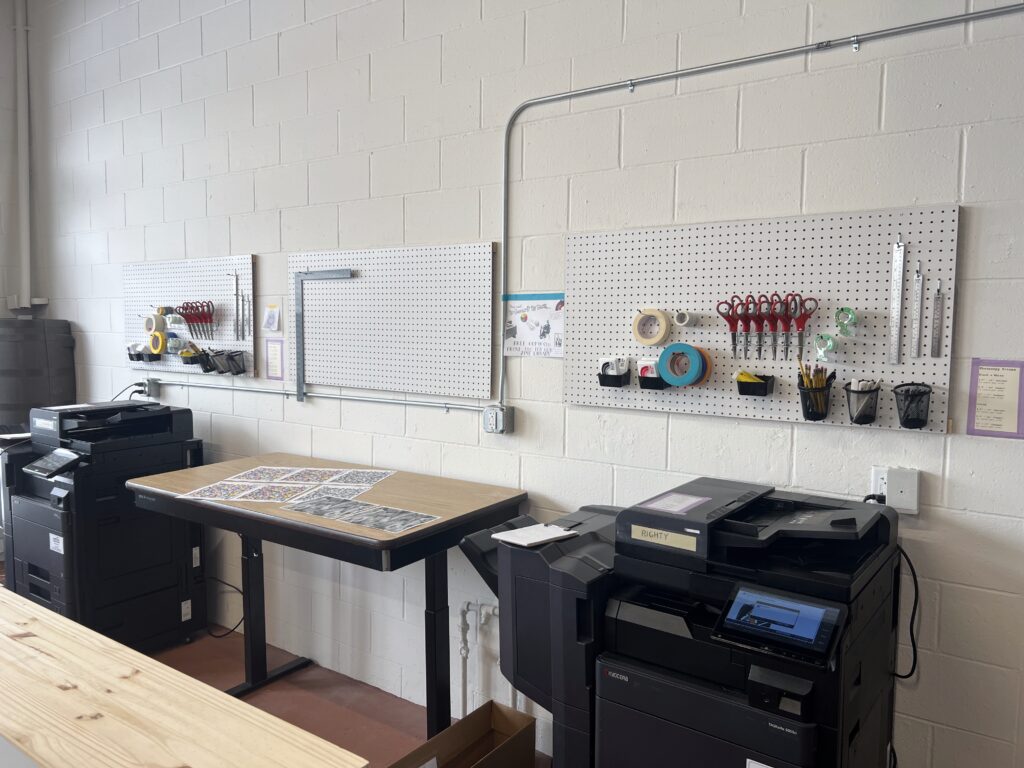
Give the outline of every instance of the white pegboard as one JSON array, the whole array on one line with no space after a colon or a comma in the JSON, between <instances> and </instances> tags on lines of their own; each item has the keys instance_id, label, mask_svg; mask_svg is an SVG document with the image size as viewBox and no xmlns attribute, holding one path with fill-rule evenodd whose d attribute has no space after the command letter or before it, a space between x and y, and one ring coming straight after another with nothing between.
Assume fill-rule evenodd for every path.
<instances>
[{"instance_id":1,"label":"white pegboard","mask_svg":"<svg viewBox=\"0 0 1024 768\"><path fill-rule=\"evenodd\" d=\"M892 385L917 381L933 386L927 432L946 433L955 288L958 209L954 204L913 208L692 225L661 229L571 235L567 244L567 302L564 400L572 404L803 422L796 381L795 332L789 362L782 360L781 332L778 361L771 361L770 337L766 328L764 360L755 359L755 332L751 330L750 359L744 359L733 360L727 324L716 314L716 303L731 296L797 292L820 300L820 307L808 323L805 336L804 362L814 361L813 336L820 331L834 335L840 345L825 365L837 373L827 424L850 425L843 385L852 378L883 378L876 422L868 428L899 428ZM708 382L697 387L642 390L637 381L636 359L659 356L662 347L644 347L632 339L631 322L637 311L645 306L700 315L697 327L674 327L666 344L678 341L699 345L711 354L714 366ZM902 334L902 365L888 364L890 266L897 236L906 244ZM911 301L914 270L919 259L925 282L922 358L911 358ZM597 375L599 358L619 356L632 359L632 381L624 388L600 387ZM774 396L762 397L739 396L733 375L740 369L776 377ZM930 358L931 299L936 279L941 279L945 300L941 357ZM859 317L855 338L840 337L834 319L837 308L851 306Z\"/></svg>"},{"instance_id":2,"label":"white pegboard","mask_svg":"<svg viewBox=\"0 0 1024 768\"><path fill-rule=\"evenodd\" d=\"M443 396L489 398L491 388L493 243L476 243L438 246L416 246L356 251L339 251L291 254L288 258L290 322L294 323L295 273L352 268L352 279L304 282L304 334L306 383ZM289 344L289 377L295 379L295 343Z\"/></svg>"},{"instance_id":3,"label":"white pegboard","mask_svg":"<svg viewBox=\"0 0 1024 768\"><path fill-rule=\"evenodd\" d=\"M254 369L253 313L248 313L249 332L246 340L235 340L235 298L234 273L238 274L239 292L253 298L253 255L242 255L181 261L161 261L125 265L123 276L123 291L125 307L125 344L145 342L148 338L143 326L144 318L160 306L178 306L187 301L211 301L214 305L215 328L212 339L195 338L195 342L205 350L244 351L247 376L252 376ZM128 361L125 349L125 358L130 368L196 374L203 373L198 365L185 365L177 355L164 354L159 362Z\"/></svg>"}]
</instances>

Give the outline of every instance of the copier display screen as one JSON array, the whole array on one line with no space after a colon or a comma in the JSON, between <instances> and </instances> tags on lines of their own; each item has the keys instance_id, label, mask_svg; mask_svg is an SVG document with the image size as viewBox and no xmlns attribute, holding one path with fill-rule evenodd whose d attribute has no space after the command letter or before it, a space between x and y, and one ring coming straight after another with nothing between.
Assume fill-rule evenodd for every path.
<instances>
[{"instance_id":1,"label":"copier display screen","mask_svg":"<svg viewBox=\"0 0 1024 768\"><path fill-rule=\"evenodd\" d=\"M723 630L775 641L814 653L826 653L840 616L840 611L838 607L795 599L781 595L740 587L727 608L722 625Z\"/></svg>"},{"instance_id":2,"label":"copier display screen","mask_svg":"<svg viewBox=\"0 0 1024 768\"><path fill-rule=\"evenodd\" d=\"M22 471L44 478L50 478L74 466L81 458L78 454L67 449L59 448L24 467Z\"/></svg>"}]
</instances>

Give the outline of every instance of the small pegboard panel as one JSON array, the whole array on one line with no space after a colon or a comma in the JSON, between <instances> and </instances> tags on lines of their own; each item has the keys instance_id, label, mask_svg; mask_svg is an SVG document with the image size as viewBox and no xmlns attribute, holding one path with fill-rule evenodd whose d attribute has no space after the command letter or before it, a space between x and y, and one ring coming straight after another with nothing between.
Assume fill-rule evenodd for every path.
<instances>
[{"instance_id":1,"label":"small pegboard panel","mask_svg":"<svg viewBox=\"0 0 1024 768\"><path fill-rule=\"evenodd\" d=\"M796 336L793 332L789 361L783 360L783 333L779 332L777 360L772 360L771 337L766 327L761 360L756 358L756 332L751 328L748 359L743 359L743 334L739 338L739 359L733 359L728 324L715 312L719 301L739 296L794 292L821 302L806 326L803 361L815 364L814 334L832 334L838 345L823 365L836 373L826 424L851 425L844 385L852 379L882 379L876 419L869 428L901 429L892 387L902 383L924 383L933 387L925 432L946 433L947 426L959 211L954 204L922 207L690 225L668 228L570 235L567 242L566 335L564 401L573 404L798 422L804 422L797 382ZM637 359L658 357L665 345L681 341L707 350L713 366L703 385L679 388L641 389L637 374ZM631 323L640 309L649 307L696 316L696 325L674 326L662 346L644 346L634 339ZM894 245L899 238L905 247L902 300L901 363L889 363L891 271ZM600 386L598 375L601 358L628 357L632 365L629 383L622 387ZM912 356L912 300L917 262L924 278L921 357ZM762 397L739 394L735 374L742 369L761 376L775 376L774 393ZM944 301L937 327L941 337L937 357L931 357L933 297L940 279ZM858 318L853 337L839 336L835 313L842 307L853 308Z\"/></svg>"},{"instance_id":2,"label":"small pegboard panel","mask_svg":"<svg viewBox=\"0 0 1024 768\"><path fill-rule=\"evenodd\" d=\"M305 383L442 396L489 398L491 390L493 275L494 245L481 243L289 254L288 321L294 326L295 274L349 268L354 274L349 279L304 281L303 310ZM289 379L295 380L295 343L289 345Z\"/></svg>"},{"instance_id":3,"label":"small pegboard panel","mask_svg":"<svg viewBox=\"0 0 1024 768\"><path fill-rule=\"evenodd\" d=\"M213 322L199 327L173 328L172 332L192 341L205 351L242 351L246 376L252 376L255 369L254 350L254 283L252 254L180 261L160 261L124 265L123 290L125 309L125 345L147 342L148 336L144 325L147 317L154 314L158 307L178 307L187 302L210 302L213 306ZM195 374L204 373L200 365L188 365L176 354L164 353L158 361L135 361L125 358L129 367L135 369Z\"/></svg>"}]
</instances>

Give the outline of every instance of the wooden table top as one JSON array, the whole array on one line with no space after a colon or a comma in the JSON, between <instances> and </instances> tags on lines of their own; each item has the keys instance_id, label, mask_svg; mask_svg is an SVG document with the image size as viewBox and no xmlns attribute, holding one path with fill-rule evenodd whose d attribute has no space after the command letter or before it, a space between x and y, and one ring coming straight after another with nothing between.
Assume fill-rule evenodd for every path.
<instances>
[{"instance_id":1,"label":"wooden table top","mask_svg":"<svg viewBox=\"0 0 1024 768\"><path fill-rule=\"evenodd\" d=\"M224 768L231 765L248 768L364 768L367 761L55 613L42 608L5 589L0 589L0 714L0 735L45 768L138 768Z\"/></svg>"},{"instance_id":2,"label":"wooden table top","mask_svg":"<svg viewBox=\"0 0 1024 768\"><path fill-rule=\"evenodd\" d=\"M389 547L410 539L419 538L456 520L526 499L526 494L521 490L415 473L396 471L359 497L360 501L433 515L439 518L399 533L383 531L284 508L284 502L216 501L191 497L183 501L249 515L256 514L324 528L364 542L368 546ZM168 496L178 496L226 479L252 468L266 466L354 469L381 469L367 466L281 453L271 453L132 479L126 486L133 491Z\"/></svg>"}]
</instances>

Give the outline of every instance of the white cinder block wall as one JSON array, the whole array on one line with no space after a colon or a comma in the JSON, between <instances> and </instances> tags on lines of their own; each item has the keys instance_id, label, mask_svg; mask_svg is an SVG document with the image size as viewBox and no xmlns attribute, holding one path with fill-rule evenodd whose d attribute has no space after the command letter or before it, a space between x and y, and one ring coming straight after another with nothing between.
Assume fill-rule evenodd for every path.
<instances>
[{"instance_id":1,"label":"white cinder block wall","mask_svg":"<svg viewBox=\"0 0 1024 768\"><path fill-rule=\"evenodd\" d=\"M1023 670L1024 518L1019 481L1024 444L963 436L970 356L1024 358L1024 339L1016 313L1024 282L1024 17L1012 17L815 55L536 110L515 133L511 288L550 289L562 286L565 232L958 201L963 207L955 350L954 431L949 437L565 407L560 401L560 362L512 360L510 387L519 425L511 437L481 435L476 416L403 407L168 389L165 400L190 406L213 459L276 449L519 486L530 492L533 511L546 519L585 503L632 502L694 475L709 474L836 494L863 495L871 463L914 466L924 471L922 517L903 522L903 538L922 576L921 673L899 689L897 733L902 766L1024 768ZM523 98L986 7L994 0L392 0L32 0L38 289L51 298L51 315L75 321L80 399L104 399L139 376L123 368L120 276L124 262L257 252L260 300L284 302L286 251L499 238L501 135L506 116ZM420 568L382 575L274 548L268 575L272 641L414 701L422 700ZM472 640L471 702L509 695L495 669L495 631L490 626ZM451 557L453 602L494 599L460 556ZM214 553L223 576L237 580L236 546L222 536ZM224 601L218 618L234 622L239 605Z\"/></svg>"}]
</instances>

